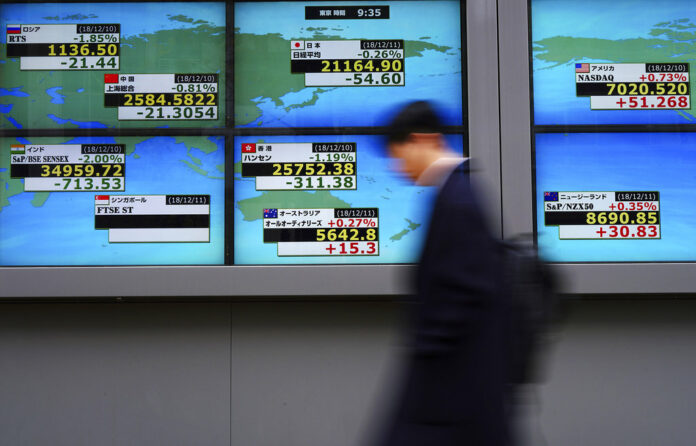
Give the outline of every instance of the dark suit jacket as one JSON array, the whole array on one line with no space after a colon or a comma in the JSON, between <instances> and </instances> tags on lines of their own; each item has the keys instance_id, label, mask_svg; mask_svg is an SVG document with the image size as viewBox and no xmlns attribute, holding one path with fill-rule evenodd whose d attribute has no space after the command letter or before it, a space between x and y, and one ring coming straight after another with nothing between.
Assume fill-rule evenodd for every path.
<instances>
[{"instance_id":1,"label":"dark suit jacket","mask_svg":"<svg viewBox=\"0 0 696 446\"><path fill-rule=\"evenodd\" d=\"M506 321L507 313L501 287L501 261L499 244L490 235L469 183L468 162L464 162L450 175L435 201L428 233L417 276L416 293L410 331L410 348L406 371L393 417L381 445L386 446L497 446L509 444L507 408L507 352Z\"/></svg>"}]
</instances>

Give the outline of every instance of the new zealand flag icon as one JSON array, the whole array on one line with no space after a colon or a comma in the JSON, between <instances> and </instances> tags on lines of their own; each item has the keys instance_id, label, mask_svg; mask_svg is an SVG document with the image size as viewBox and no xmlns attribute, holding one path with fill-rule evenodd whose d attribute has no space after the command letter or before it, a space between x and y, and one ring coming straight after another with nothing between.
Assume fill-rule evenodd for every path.
<instances>
[{"instance_id":1,"label":"new zealand flag icon","mask_svg":"<svg viewBox=\"0 0 696 446\"><path fill-rule=\"evenodd\" d=\"M552 201L558 201L559 197L559 193L557 192L544 192L544 200L545 202Z\"/></svg>"}]
</instances>

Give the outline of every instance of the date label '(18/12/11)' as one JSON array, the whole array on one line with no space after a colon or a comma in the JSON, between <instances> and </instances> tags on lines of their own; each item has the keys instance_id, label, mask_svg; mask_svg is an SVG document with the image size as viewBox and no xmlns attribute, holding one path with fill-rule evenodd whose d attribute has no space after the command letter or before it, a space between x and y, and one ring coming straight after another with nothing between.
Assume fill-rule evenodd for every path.
<instances>
[{"instance_id":1,"label":"date label '(18/12/11)'","mask_svg":"<svg viewBox=\"0 0 696 446\"><path fill-rule=\"evenodd\" d=\"M108 243L173 243L206 243L210 241L210 195L95 195L95 230L108 230Z\"/></svg>"},{"instance_id":2,"label":"date label '(18/12/11)'","mask_svg":"<svg viewBox=\"0 0 696 446\"><path fill-rule=\"evenodd\" d=\"M292 74L305 74L305 86L309 87L364 86L405 86L404 40L348 40L326 41L292 41L290 51Z\"/></svg>"},{"instance_id":3,"label":"date label '(18/12/11)'","mask_svg":"<svg viewBox=\"0 0 696 446\"><path fill-rule=\"evenodd\" d=\"M379 255L379 225L377 208L338 208L334 209L263 209L263 231L264 243L277 243L277 256L372 256Z\"/></svg>"},{"instance_id":4,"label":"date label '(18/12/11)'","mask_svg":"<svg viewBox=\"0 0 696 446\"><path fill-rule=\"evenodd\" d=\"M655 191L588 192L548 192L544 193L544 218L546 226L558 226L560 240L585 239L613 240L630 239L659 239L661 235L661 224L659 192Z\"/></svg>"}]
</instances>

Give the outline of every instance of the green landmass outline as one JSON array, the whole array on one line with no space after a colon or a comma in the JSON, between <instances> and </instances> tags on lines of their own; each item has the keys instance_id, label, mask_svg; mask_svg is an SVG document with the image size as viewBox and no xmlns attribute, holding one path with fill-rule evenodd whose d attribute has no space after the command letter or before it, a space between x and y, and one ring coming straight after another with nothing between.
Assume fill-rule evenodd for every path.
<instances>
[{"instance_id":1,"label":"green landmass outline","mask_svg":"<svg viewBox=\"0 0 696 446\"><path fill-rule=\"evenodd\" d=\"M407 234L414 231L419 228L421 224L413 222L413 221L407 218L403 219L408 223L408 227L390 237L389 240L394 241L398 241L402 239Z\"/></svg>"},{"instance_id":2,"label":"green landmass outline","mask_svg":"<svg viewBox=\"0 0 696 446\"><path fill-rule=\"evenodd\" d=\"M165 125L171 127L212 127L224 125L225 102L221 101L218 107L218 119L211 121L178 121L170 120L148 121L117 121L117 107L104 107L104 73L116 72L120 74L139 73L167 74L176 73L219 73L219 97L225 98L225 26L211 26L206 22L188 28L159 30L155 32L132 36L121 40L119 70L62 70L48 71L32 70L21 71L19 58L6 58L6 44L0 44L0 76L2 87L10 90L18 88L18 92L28 93L29 96L0 95L0 105L12 105L11 111L2 115L9 116L25 128L79 128L77 124L70 123L60 124L47 116L53 115L61 119L69 119L79 122L95 122L103 124L110 128L155 127ZM64 96L64 104L54 104L46 89L61 86L60 94ZM16 128L9 120L0 118L0 128ZM169 19L180 24L185 16L175 16Z\"/></svg>"},{"instance_id":3,"label":"green landmass outline","mask_svg":"<svg viewBox=\"0 0 696 446\"><path fill-rule=\"evenodd\" d=\"M259 220L263 218L263 209L273 208L290 209L296 208L303 209L350 208L351 204L333 195L327 191L319 191L313 192L301 191L265 191L257 196L238 201L235 205L243 215L243 221L249 222Z\"/></svg>"},{"instance_id":4,"label":"green landmass outline","mask_svg":"<svg viewBox=\"0 0 696 446\"><path fill-rule=\"evenodd\" d=\"M22 179L10 177L10 144L20 143L16 138L0 138L0 213L6 207L11 205L10 198L21 193L25 193ZM198 163L184 159L180 160L196 173L209 179L224 180L224 176L214 175L198 166L203 162L191 155L191 149L195 148L208 155L218 150L216 143L201 135L201 137L166 137L174 139L173 144L185 144L187 151L187 155L193 159L197 159ZM140 158L136 152L138 144L157 137L148 136L146 137L114 137L115 144L126 144L126 156L133 155L134 159ZM43 137L35 138L24 138L32 144L63 144L73 139L73 137ZM35 207L42 207L53 192L26 192L34 195L30 203ZM224 173L224 163L215 166L218 171ZM192 138L199 139L193 142ZM97 191L84 191L88 192L99 192Z\"/></svg>"},{"instance_id":5,"label":"green landmass outline","mask_svg":"<svg viewBox=\"0 0 696 446\"><path fill-rule=\"evenodd\" d=\"M611 63L690 63L690 80L691 108L687 110L679 110L678 113L687 120L693 120L696 116L696 99L693 95L696 88L696 64L694 58L696 54L696 26L687 17L654 25L648 34L654 38L639 37L626 39L614 40L599 38L557 36L546 38L533 42L533 54L535 59L552 65L537 69L543 70L590 60L605 61Z\"/></svg>"},{"instance_id":6,"label":"green landmass outline","mask_svg":"<svg viewBox=\"0 0 696 446\"><path fill-rule=\"evenodd\" d=\"M258 34L243 33L236 27L234 33L235 57L235 125L242 126L250 124L261 118L262 112L259 104L268 100L272 101L276 107L284 107L286 111L296 108L314 105L322 94L335 88L304 87L304 74L291 74L290 61L290 40L347 40L343 37L321 33L328 28L305 28L315 34L310 37L294 37L286 40L280 33ZM405 51L404 58L423 57L424 51L436 51L445 53L453 48L417 40L404 40ZM284 104L281 98L290 93L301 91L306 88L315 88L310 99L299 104ZM260 72L263 77L263 82L259 82ZM352 38L348 40L360 40Z\"/></svg>"}]
</instances>

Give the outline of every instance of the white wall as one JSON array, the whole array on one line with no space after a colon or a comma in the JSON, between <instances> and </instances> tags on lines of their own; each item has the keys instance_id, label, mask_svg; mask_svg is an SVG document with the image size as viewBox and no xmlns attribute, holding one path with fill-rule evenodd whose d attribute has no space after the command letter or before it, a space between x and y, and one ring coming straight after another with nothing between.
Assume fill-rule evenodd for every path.
<instances>
[{"instance_id":1,"label":"white wall","mask_svg":"<svg viewBox=\"0 0 696 446\"><path fill-rule=\"evenodd\" d=\"M347 446L361 443L386 387L398 343L399 305L383 302L268 302L264 303L52 304L0 304L0 445L160 445ZM586 301L575 303L549 362L551 379L539 392L542 402L540 416L532 416L534 444L566 445L692 446L694 442L693 403L696 399L696 300Z\"/></svg>"},{"instance_id":2,"label":"white wall","mask_svg":"<svg viewBox=\"0 0 696 446\"><path fill-rule=\"evenodd\" d=\"M0 304L0 446L152 445L230 445L230 392L229 305L106 304Z\"/></svg>"}]
</instances>

